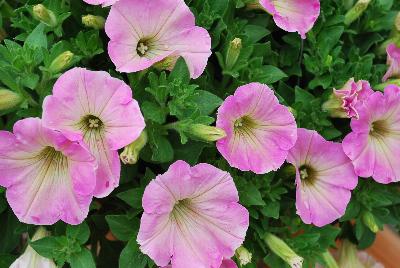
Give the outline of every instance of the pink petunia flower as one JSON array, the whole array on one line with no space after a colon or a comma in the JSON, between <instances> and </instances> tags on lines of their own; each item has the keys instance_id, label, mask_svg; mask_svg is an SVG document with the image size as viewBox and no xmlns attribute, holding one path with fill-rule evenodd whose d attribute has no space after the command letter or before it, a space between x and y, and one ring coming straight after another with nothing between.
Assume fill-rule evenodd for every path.
<instances>
[{"instance_id":1,"label":"pink petunia flower","mask_svg":"<svg viewBox=\"0 0 400 268\"><path fill-rule=\"evenodd\" d=\"M249 223L249 212L238 203L239 199L236 187L230 174L211 165L202 163L191 168L185 161L178 161L171 165L166 173L158 176L146 187L143 198L143 204L144 212L142 218L137 240L140 245L141 251L151 257L157 265L163 267L171 263L173 268L193 268L206 267L216 268L220 267L223 258L231 258L234 254L236 249L243 243Z\"/></svg>"},{"instance_id":2,"label":"pink petunia flower","mask_svg":"<svg viewBox=\"0 0 400 268\"><path fill-rule=\"evenodd\" d=\"M306 224L313 224L320 227L330 223L344 215L348 203L351 197L351 190L356 187L358 180L350 160L344 153L341 144L327 141L315 131L303 129L298 129L298 137L296 145L290 150L287 161L295 166L296 170L296 203L297 213Z\"/></svg>"},{"instance_id":3,"label":"pink petunia flower","mask_svg":"<svg viewBox=\"0 0 400 268\"><path fill-rule=\"evenodd\" d=\"M399 141L400 133L400 87L391 85L385 88L384 93L380 92L376 92L370 96L359 111L360 115L359 120L352 119L351 124L352 132L346 136L343 142L343 147L344 151L351 160L354 166L356 174L361 177L373 177L377 182L384 183L388 183L395 182L400 180L400 169L398 168L400 164L400 145Z\"/></svg>"},{"instance_id":4,"label":"pink petunia flower","mask_svg":"<svg viewBox=\"0 0 400 268\"><path fill-rule=\"evenodd\" d=\"M396 78L400 78L400 48L399 48L393 43L388 45L386 50L387 52L387 63L389 67L382 80L385 82L390 78L394 77Z\"/></svg>"},{"instance_id":5,"label":"pink petunia flower","mask_svg":"<svg viewBox=\"0 0 400 268\"><path fill-rule=\"evenodd\" d=\"M337 98L341 99L342 103L342 108L346 113L349 118L354 117L358 119L359 115L357 108L357 106L362 105L363 102L374 92L371 87L368 81L360 80L357 82L354 81L354 78L351 78L344 86L342 89L338 90L334 89L334 93Z\"/></svg>"},{"instance_id":6,"label":"pink petunia flower","mask_svg":"<svg viewBox=\"0 0 400 268\"><path fill-rule=\"evenodd\" d=\"M183 0L120 0L112 7L106 22L105 28L106 32L110 39L108 47L109 56L116 66L118 71L125 72L137 72L148 68L156 63L159 63L171 70L178 57L182 56L185 60L188 66L192 78L198 78L203 72L207 64L208 59L211 54L211 39L207 31L200 27L195 27L195 17L186 5Z\"/></svg>"},{"instance_id":7,"label":"pink petunia flower","mask_svg":"<svg viewBox=\"0 0 400 268\"><path fill-rule=\"evenodd\" d=\"M96 164L95 160L88 150L76 142L71 142L59 132L43 127L41 119L35 118L28 118L15 123L13 133L0 130L0 185L7 188L6 195L9 204L20 221L28 224L45 225L51 225L60 220L70 224L79 224L86 218L96 183L96 178L95 174Z\"/></svg>"},{"instance_id":8,"label":"pink petunia flower","mask_svg":"<svg viewBox=\"0 0 400 268\"><path fill-rule=\"evenodd\" d=\"M97 178L95 197L103 197L108 195L114 188L118 186L120 174L120 163L117 150L129 144L138 138L145 126L144 120L137 102L132 97L132 90L123 81L111 77L108 73L92 71L80 68L75 68L63 74L56 82L53 89L53 95L45 98L43 106L43 123L48 127L60 131L68 138L74 141L83 140L98 161Z\"/></svg>"},{"instance_id":9,"label":"pink petunia flower","mask_svg":"<svg viewBox=\"0 0 400 268\"><path fill-rule=\"evenodd\" d=\"M235 167L243 171L252 171L258 174L263 174L279 168L284 162L290 149L294 146L297 136L297 128L295 120L293 116L287 108L279 103L273 92L268 86L258 83L251 83L246 85L239 87L233 95L228 97L221 106L218 111L216 126L224 130L227 134L226 138L222 139L217 142L217 149L229 163L233 167Z\"/></svg>"},{"instance_id":10,"label":"pink petunia flower","mask_svg":"<svg viewBox=\"0 0 400 268\"><path fill-rule=\"evenodd\" d=\"M260 4L265 8L267 12L271 14L277 26L286 31L291 32L298 32L301 36L301 38L306 39L306 33L311 30L316 21L319 16L320 12L320 0L260 0Z\"/></svg>"},{"instance_id":11,"label":"pink petunia flower","mask_svg":"<svg viewBox=\"0 0 400 268\"><path fill-rule=\"evenodd\" d=\"M85 2L92 5L100 5L100 3L103 7L110 6L116 3L119 0L82 0Z\"/></svg>"}]
</instances>

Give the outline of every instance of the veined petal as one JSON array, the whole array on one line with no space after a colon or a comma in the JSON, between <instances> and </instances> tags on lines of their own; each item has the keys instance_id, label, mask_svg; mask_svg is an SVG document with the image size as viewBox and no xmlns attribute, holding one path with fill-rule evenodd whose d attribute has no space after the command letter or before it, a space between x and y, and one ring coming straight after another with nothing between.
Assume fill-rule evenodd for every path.
<instances>
[{"instance_id":1,"label":"veined petal","mask_svg":"<svg viewBox=\"0 0 400 268\"><path fill-rule=\"evenodd\" d=\"M223 129L227 135L226 138L218 140L217 144L217 148L230 165L244 171L250 170L256 173L261 174L278 169L283 163L287 156L288 150L292 148L297 138L296 123L294 117L285 106L280 105L272 90L268 86L257 83L251 83L237 89L234 95L227 98L218 110L217 123L217 127Z\"/></svg>"},{"instance_id":2,"label":"veined petal","mask_svg":"<svg viewBox=\"0 0 400 268\"><path fill-rule=\"evenodd\" d=\"M158 176L146 187L143 198L144 211L138 236L138 241L143 252L149 255L159 266L166 266L171 261L173 267L182 268L207 268L212 267L219 268L223 259L232 257L235 251L243 242L249 223L249 215L246 209L237 203L238 195L236 188L230 175L208 164L200 164L193 167L182 161L177 161L170 167L166 173Z\"/></svg>"},{"instance_id":3,"label":"veined petal","mask_svg":"<svg viewBox=\"0 0 400 268\"><path fill-rule=\"evenodd\" d=\"M83 147L77 143L68 141L61 133L44 128L39 119L29 118L17 122L14 131L14 149L10 151L7 142L0 142L0 171L2 175L0 179L0 185L7 187L6 197L17 217L23 222L31 224L49 225L61 220L70 224L79 224L87 215L89 206L92 198L95 185L95 173L96 163L92 155ZM19 129L31 130L31 135L38 137L36 145L25 143L27 135ZM12 134L8 134L8 139L12 138ZM40 146L41 150L36 150Z\"/></svg>"}]
</instances>

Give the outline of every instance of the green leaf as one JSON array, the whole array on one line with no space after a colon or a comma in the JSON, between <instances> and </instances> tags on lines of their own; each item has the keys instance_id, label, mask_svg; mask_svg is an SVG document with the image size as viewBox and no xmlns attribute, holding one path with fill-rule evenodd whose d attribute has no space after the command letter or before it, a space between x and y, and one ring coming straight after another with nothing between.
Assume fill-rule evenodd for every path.
<instances>
[{"instance_id":1,"label":"green leaf","mask_svg":"<svg viewBox=\"0 0 400 268\"><path fill-rule=\"evenodd\" d=\"M56 259L65 254L68 247L68 240L66 236L55 237L49 236L51 237L45 237L41 239L34 241L30 241L30 246L38 253L42 256L48 258L52 259Z\"/></svg>"},{"instance_id":2,"label":"green leaf","mask_svg":"<svg viewBox=\"0 0 400 268\"><path fill-rule=\"evenodd\" d=\"M72 254L68 262L70 263L71 268L96 268L96 264L95 263L92 255L90 251L86 248L82 248L82 251Z\"/></svg>"},{"instance_id":3,"label":"green leaf","mask_svg":"<svg viewBox=\"0 0 400 268\"><path fill-rule=\"evenodd\" d=\"M271 65L265 65L260 68L261 73L262 73L258 78L259 82L266 84L272 84L288 76L283 72L283 71L276 67Z\"/></svg>"},{"instance_id":4,"label":"green leaf","mask_svg":"<svg viewBox=\"0 0 400 268\"><path fill-rule=\"evenodd\" d=\"M135 237L135 234L139 228L139 220L130 216L126 215L107 215L105 218L111 230L111 231L115 236L117 238L122 241L127 241L131 239L133 237Z\"/></svg>"},{"instance_id":5,"label":"green leaf","mask_svg":"<svg viewBox=\"0 0 400 268\"><path fill-rule=\"evenodd\" d=\"M41 23L37 25L37 26L28 36L24 44L33 48L47 48L47 38L44 32L45 26L43 23Z\"/></svg>"},{"instance_id":6,"label":"green leaf","mask_svg":"<svg viewBox=\"0 0 400 268\"><path fill-rule=\"evenodd\" d=\"M9 268L13 262L17 259L17 256L6 254L0 254L0 268Z\"/></svg>"},{"instance_id":7,"label":"green leaf","mask_svg":"<svg viewBox=\"0 0 400 268\"><path fill-rule=\"evenodd\" d=\"M190 73L187 65L185 61L181 56L177 61L173 69L168 78L170 82L174 81L175 80L179 80L183 82L185 84L189 84L190 80Z\"/></svg>"},{"instance_id":8,"label":"green leaf","mask_svg":"<svg viewBox=\"0 0 400 268\"><path fill-rule=\"evenodd\" d=\"M139 246L136 241L136 237L132 238L131 238L126 246L122 251L119 260L119 268L145 268L147 263L147 257L140 252L139 247Z\"/></svg>"},{"instance_id":9,"label":"green leaf","mask_svg":"<svg viewBox=\"0 0 400 268\"><path fill-rule=\"evenodd\" d=\"M264 206L261 211L262 214L268 217L271 217L275 219L278 219L279 217L280 203L278 202L271 202Z\"/></svg>"},{"instance_id":10,"label":"green leaf","mask_svg":"<svg viewBox=\"0 0 400 268\"><path fill-rule=\"evenodd\" d=\"M86 222L83 222L82 224L74 226L70 225L67 226L67 228L66 233L67 237L77 240L80 244L84 244L89 238L90 234L90 230L89 227Z\"/></svg>"},{"instance_id":11,"label":"green leaf","mask_svg":"<svg viewBox=\"0 0 400 268\"><path fill-rule=\"evenodd\" d=\"M216 108L220 106L223 100L217 96L213 94L208 91L201 90L197 90L195 94L188 98L188 101L196 104L196 105L199 109L201 115L208 115L215 111Z\"/></svg>"},{"instance_id":12,"label":"green leaf","mask_svg":"<svg viewBox=\"0 0 400 268\"><path fill-rule=\"evenodd\" d=\"M142 206L142 198L144 191L144 189L142 188L136 188L126 191L122 192L117 194L118 195L116 196L125 202L130 206L134 208L141 208Z\"/></svg>"},{"instance_id":13,"label":"green leaf","mask_svg":"<svg viewBox=\"0 0 400 268\"><path fill-rule=\"evenodd\" d=\"M244 187L243 186L240 193L239 191L240 199L241 203L242 203L246 206L251 206L256 205L263 206L267 204L263 201L260 191L255 187L255 185L251 183L250 183Z\"/></svg>"}]
</instances>

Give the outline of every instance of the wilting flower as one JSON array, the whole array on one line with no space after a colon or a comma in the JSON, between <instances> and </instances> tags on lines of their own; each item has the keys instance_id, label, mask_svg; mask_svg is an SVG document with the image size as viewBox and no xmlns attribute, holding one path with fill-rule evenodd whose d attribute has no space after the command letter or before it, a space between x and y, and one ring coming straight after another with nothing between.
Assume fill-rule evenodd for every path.
<instances>
[{"instance_id":1,"label":"wilting flower","mask_svg":"<svg viewBox=\"0 0 400 268\"><path fill-rule=\"evenodd\" d=\"M158 266L167 266L171 260L172 267L177 268L220 267L223 258L231 258L244 240L249 223L249 215L247 210L238 203L239 198L236 187L230 174L211 165L202 163L191 168L185 161L178 161L171 165L166 173L158 176L146 187L143 198L143 206L144 210L137 240L142 252L150 256Z\"/></svg>"},{"instance_id":2,"label":"wilting flower","mask_svg":"<svg viewBox=\"0 0 400 268\"><path fill-rule=\"evenodd\" d=\"M52 260L44 257L40 255L29 245L28 245L25 251L18 259L13 262L9 268L58 268ZM47 236L48 236L47 232L44 227L39 227L35 234L34 235L31 240L32 242L43 238Z\"/></svg>"},{"instance_id":3,"label":"wilting flower","mask_svg":"<svg viewBox=\"0 0 400 268\"><path fill-rule=\"evenodd\" d=\"M351 190L355 188L357 184L358 178L354 172L350 159L344 153L341 144L327 141L315 131L303 129L298 129L298 137L296 145L290 150L287 161L295 166L296 170L296 203L297 213L305 223L309 224L311 223L320 227L330 223L339 218L344 214L351 197Z\"/></svg>"},{"instance_id":4,"label":"wilting flower","mask_svg":"<svg viewBox=\"0 0 400 268\"><path fill-rule=\"evenodd\" d=\"M338 90L334 89L333 92L328 101L325 102L322 107L324 110L329 112L332 117L345 118L359 118L359 114L357 108L359 106L374 92L370 86L369 82L364 80L360 80L356 83L353 78L351 78L344 86L342 89Z\"/></svg>"},{"instance_id":5,"label":"wilting flower","mask_svg":"<svg viewBox=\"0 0 400 268\"><path fill-rule=\"evenodd\" d=\"M356 174L359 176L367 178L372 176L377 182L384 183L396 182L400 180L400 169L398 168L400 164L400 145L399 141L400 133L400 88L396 86L392 85L385 88L384 93L380 92L376 92L369 97L359 111L360 116L359 120L352 119L351 124L352 132L346 136L343 142L343 150L352 161Z\"/></svg>"},{"instance_id":6,"label":"wilting flower","mask_svg":"<svg viewBox=\"0 0 400 268\"><path fill-rule=\"evenodd\" d=\"M119 0L82 0L85 2L92 5L100 5L100 4L104 7L109 6L114 4Z\"/></svg>"},{"instance_id":7,"label":"wilting flower","mask_svg":"<svg viewBox=\"0 0 400 268\"><path fill-rule=\"evenodd\" d=\"M60 131L68 138L74 141L79 141L83 139L98 162L97 178L95 197L106 197L114 188L118 186L120 174L120 163L117 150L129 144L139 137L145 125L144 120L137 103L132 97L132 91L123 81L111 77L107 72L97 72L79 68L75 68L63 74L55 83L52 96L45 97L43 108L43 121L46 126Z\"/></svg>"},{"instance_id":8,"label":"wilting flower","mask_svg":"<svg viewBox=\"0 0 400 268\"><path fill-rule=\"evenodd\" d=\"M154 64L164 60L169 63L168 69L172 68L178 57L182 56L185 60L188 66L192 78L197 78L202 74L207 64L208 59L211 54L211 39L207 31L200 27L195 27L195 18L190 10L182 0L120 0L112 7L106 22L105 30L110 39L108 47L109 56L116 66L118 71L125 72L137 72L148 68Z\"/></svg>"},{"instance_id":9,"label":"wilting flower","mask_svg":"<svg viewBox=\"0 0 400 268\"><path fill-rule=\"evenodd\" d=\"M305 34L310 31L319 16L320 12L320 0L260 0L260 4L272 15L274 20L278 27L286 31L291 32L298 32L304 40L306 38Z\"/></svg>"},{"instance_id":10,"label":"wilting flower","mask_svg":"<svg viewBox=\"0 0 400 268\"><path fill-rule=\"evenodd\" d=\"M249 263L251 263L252 257L252 253L247 250L244 246L241 246L236 250L235 255L239 261L242 266L247 265Z\"/></svg>"},{"instance_id":11,"label":"wilting flower","mask_svg":"<svg viewBox=\"0 0 400 268\"><path fill-rule=\"evenodd\" d=\"M219 151L232 167L236 167L243 171L251 170L256 173L261 174L278 169L286 159L288 152L295 144L297 135L296 124L294 117L285 106L279 104L278 99L274 96L274 92L267 86L259 83L251 83L238 88L233 96L229 96L219 108L218 113L216 126L226 131L227 137L218 141L217 146Z\"/></svg>"},{"instance_id":12,"label":"wilting flower","mask_svg":"<svg viewBox=\"0 0 400 268\"><path fill-rule=\"evenodd\" d=\"M388 45L386 50L387 52L387 63L389 67L383 78L383 82L387 81L390 78L400 78L400 48L399 48L393 43Z\"/></svg>"},{"instance_id":13,"label":"wilting flower","mask_svg":"<svg viewBox=\"0 0 400 268\"><path fill-rule=\"evenodd\" d=\"M384 266L376 261L374 258L364 251L358 251L356 246L349 241L348 240L344 240L339 248L338 264L340 268L353 268L357 267L368 268L384 268Z\"/></svg>"},{"instance_id":14,"label":"wilting flower","mask_svg":"<svg viewBox=\"0 0 400 268\"><path fill-rule=\"evenodd\" d=\"M21 222L39 225L50 225L60 220L70 224L78 224L86 218L96 183L95 173L96 163L90 152L78 143L70 141L58 131L51 130L42 126L42 120L35 118L29 118L16 122L12 133L0 130L0 185L7 188L6 195L8 201L15 214Z\"/></svg>"}]
</instances>

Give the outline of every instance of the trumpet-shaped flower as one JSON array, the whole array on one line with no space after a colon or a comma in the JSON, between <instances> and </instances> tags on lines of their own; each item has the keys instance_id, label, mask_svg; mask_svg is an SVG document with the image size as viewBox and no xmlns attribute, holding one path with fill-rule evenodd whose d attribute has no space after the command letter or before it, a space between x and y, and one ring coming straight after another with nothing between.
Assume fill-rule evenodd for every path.
<instances>
[{"instance_id":1,"label":"trumpet-shaped flower","mask_svg":"<svg viewBox=\"0 0 400 268\"><path fill-rule=\"evenodd\" d=\"M43 108L43 121L46 126L62 132L69 139L75 141L83 140L98 161L97 178L95 197L103 197L109 194L114 188L118 186L120 174L120 163L117 150L129 144L138 138L145 126L144 119L137 103L132 97L132 91L123 81L113 78L106 72L97 72L79 68L74 68L61 76L54 85L53 95L45 98Z\"/></svg>"},{"instance_id":2,"label":"trumpet-shaped flower","mask_svg":"<svg viewBox=\"0 0 400 268\"><path fill-rule=\"evenodd\" d=\"M283 164L287 156L288 152L295 144L297 135L296 123L294 118L287 108L279 103L273 92L268 86L258 83L251 83L246 85L239 87L233 95L228 97L221 106L218 111L216 126L224 130L227 136L217 141L217 148L230 165L244 171L252 171L256 173L261 174L276 170Z\"/></svg>"},{"instance_id":3,"label":"trumpet-shaped flower","mask_svg":"<svg viewBox=\"0 0 400 268\"><path fill-rule=\"evenodd\" d=\"M224 259L221 264L222 265L218 267L220 268L238 268L236 264L233 260L229 259ZM172 265L167 265L169 266L163 267L166 268L173 268Z\"/></svg>"},{"instance_id":4,"label":"trumpet-shaped flower","mask_svg":"<svg viewBox=\"0 0 400 268\"><path fill-rule=\"evenodd\" d=\"M13 262L9 268L57 268L53 260L44 257L40 255L29 245L28 245L25 251L18 259ZM32 242L48 236L47 232L46 232L45 228L41 227L39 227L39 228L34 235L31 240Z\"/></svg>"},{"instance_id":5,"label":"trumpet-shaped flower","mask_svg":"<svg viewBox=\"0 0 400 268\"><path fill-rule=\"evenodd\" d=\"M7 188L6 195L8 201L15 214L21 222L39 225L50 225L60 220L70 224L78 224L86 218L96 183L96 161L87 149L76 142L72 142L59 132L43 127L41 120L36 118L29 118L16 122L12 133L0 130L0 185Z\"/></svg>"},{"instance_id":6,"label":"trumpet-shaped flower","mask_svg":"<svg viewBox=\"0 0 400 268\"><path fill-rule=\"evenodd\" d=\"M236 249L241 245L244 240L249 223L249 215L247 210L238 203L239 198L236 187L230 174L208 164L201 163L191 168L185 161L178 161L171 165L167 172L158 176L146 187L143 198L143 206L144 210L137 240L142 252L150 256L158 266L166 266L171 262L173 268L219 268L224 258L229 259L234 255Z\"/></svg>"},{"instance_id":7,"label":"trumpet-shaped flower","mask_svg":"<svg viewBox=\"0 0 400 268\"><path fill-rule=\"evenodd\" d=\"M104 7L109 6L114 4L119 0L82 0L85 2L92 5L102 5Z\"/></svg>"},{"instance_id":8,"label":"trumpet-shaped flower","mask_svg":"<svg viewBox=\"0 0 400 268\"><path fill-rule=\"evenodd\" d=\"M303 129L298 129L298 139L296 145L290 150L287 161L295 166L296 170L296 203L297 213L305 223L309 224L311 223L320 227L330 223L339 218L344 214L351 197L351 190L356 187L358 180L350 160L344 153L341 144L327 141L315 131Z\"/></svg>"},{"instance_id":9,"label":"trumpet-shaped flower","mask_svg":"<svg viewBox=\"0 0 400 268\"><path fill-rule=\"evenodd\" d=\"M352 161L356 174L361 177L371 177L381 183L388 183L395 182L400 180L400 172L399 168L400 162L400 145L399 141L400 133L400 87L391 85L385 88L384 93L380 92L376 92L370 96L359 111L360 117L358 120L352 118L351 125L352 132L346 136L343 142L343 150Z\"/></svg>"},{"instance_id":10,"label":"trumpet-shaped flower","mask_svg":"<svg viewBox=\"0 0 400 268\"><path fill-rule=\"evenodd\" d=\"M387 52L387 63L389 67L382 80L384 82L391 78L395 77L396 78L400 78L400 48L399 48L393 43L388 45L386 50Z\"/></svg>"},{"instance_id":11,"label":"trumpet-shaped flower","mask_svg":"<svg viewBox=\"0 0 400 268\"><path fill-rule=\"evenodd\" d=\"M267 12L271 14L277 26L286 31L291 32L298 32L304 40L306 38L305 34L310 31L319 16L320 12L320 0L260 0L260 4L265 8Z\"/></svg>"},{"instance_id":12,"label":"trumpet-shaped flower","mask_svg":"<svg viewBox=\"0 0 400 268\"><path fill-rule=\"evenodd\" d=\"M188 66L192 78L197 78L202 74L207 64L208 59L211 54L211 39L207 31L200 27L195 27L195 18L191 11L182 0L121 0L112 6L111 10L106 22L105 28L106 32L110 39L108 47L109 56L116 66L118 71L125 72L137 72L148 68L154 64L163 61L163 65L167 65L167 69L171 69L175 63L177 58L181 56L184 58Z\"/></svg>"}]
</instances>

